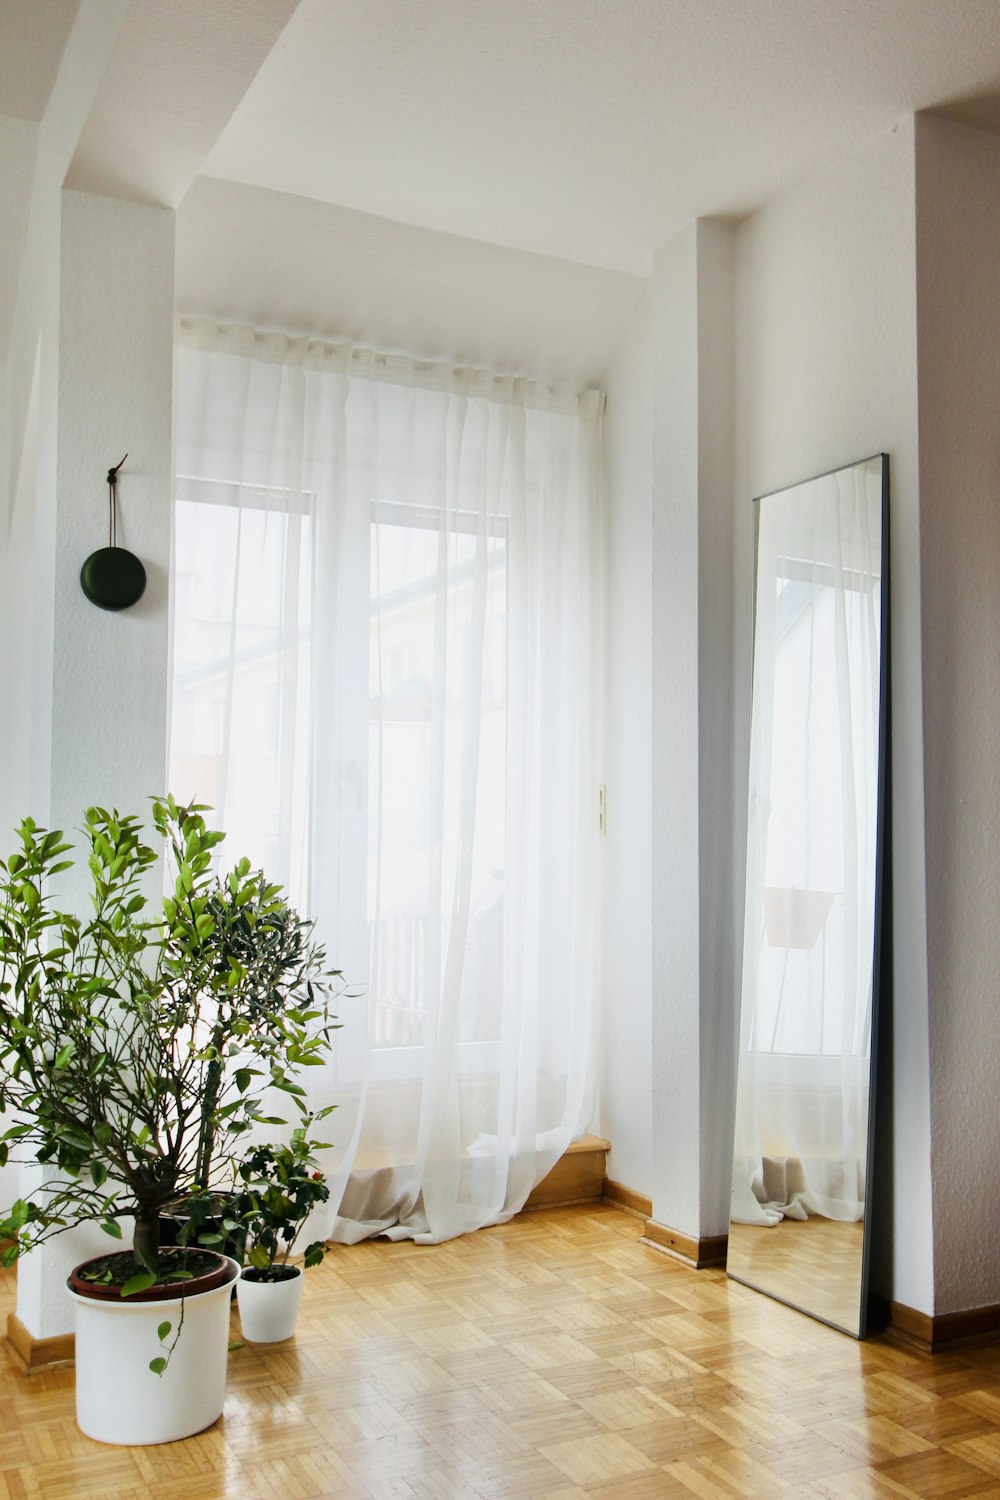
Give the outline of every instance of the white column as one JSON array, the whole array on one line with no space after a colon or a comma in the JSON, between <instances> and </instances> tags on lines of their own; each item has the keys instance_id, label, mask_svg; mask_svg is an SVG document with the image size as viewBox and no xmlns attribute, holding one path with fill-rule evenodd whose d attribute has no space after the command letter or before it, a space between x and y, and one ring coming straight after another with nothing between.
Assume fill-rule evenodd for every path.
<instances>
[{"instance_id":1,"label":"white column","mask_svg":"<svg viewBox=\"0 0 1000 1500\"><path fill-rule=\"evenodd\" d=\"M174 212L75 192L64 192L62 203L52 653L49 801L51 825L72 832L90 803L146 814L149 796L165 791L171 462ZM35 1339L54 1336L70 1330L73 1318L62 1286L73 1263L112 1244L96 1227L68 1233L20 1262L17 1315ZM119 541L142 559L148 578L145 596L129 610L113 614L88 603L79 585L79 569L89 553L107 544L107 469L129 454L121 475ZM86 880L77 877L59 893L83 910Z\"/></svg>"},{"instance_id":2,"label":"white column","mask_svg":"<svg viewBox=\"0 0 1000 1500\"><path fill-rule=\"evenodd\" d=\"M57 826L74 827L90 803L142 811L149 795L165 790L172 389L174 212L67 191L63 194L52 729L51 816ZM147 573L146 593L134 607L118 613L101 610L86 600L79 583L80 567L89 553L107 544L107 470L129 454L120 476L119 543L140 556Z\"/></svg>"},{"instance_id":3,"label":"white column","mask_svg":"<svg viewBox=\"0 0 1000 1500\"><path fill-rule=\"evenodd\" d=\"M733 423L733 261L731 229L701 220L663 247L654 258L652 722L653 944L653 1219L695 1240L724 1233L728 1223L736 992L733 885L736 862L733 798L733 570L732 457Z\"/></svg>"},{"instance_id":4,"label":"white column","mask_svg":"<svg viewBox=\"0 0 1000 1500\"><path fill-rule=\"evenodd\" d=\"M918 116L915 123L920 592L925 816L930 1095L930 1161L933 1210L934 1313L993 1307L1000 1299L1000 1202L993 1176L1000 1151L1000 1111L997 1102L1000 1044L997 1011L997 909L1000 832L997 761L1000 733L1000 462L997 445L997 413L1000 408L1000 262L1000 141L995 134L934 117ZM897 1186L896 1221L905 1209ZM911 1144L899 1131L899 1155Z\"/></svg>"}]
</instances>

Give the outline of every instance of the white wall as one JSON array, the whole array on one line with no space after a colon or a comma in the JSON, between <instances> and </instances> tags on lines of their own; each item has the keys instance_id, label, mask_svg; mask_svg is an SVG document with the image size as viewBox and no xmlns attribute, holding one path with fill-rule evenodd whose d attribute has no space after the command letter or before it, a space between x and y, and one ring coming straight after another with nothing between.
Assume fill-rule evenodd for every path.
<instances>
[{"instance_id":1,"label":"white wall","mask_svg":"<svg viewBox=\"0 0 1000 1500\"><path fill-rule=\"evenodd\" d=\"M36 506L35 525L51 567L50 654L37 657L35 671L47 674L51 688L51 739L40 732L33 750L49 772L45 795L52 823L72 836L92 802L145 814L149 797L165 788L167 676L167 574L169 558L173 326L173 212L73 192L62 192L59 230L58 327L58 417L50 442L55 466L55 507ZM91 1226L62 1235L25 1259L18 1276L18 1317L33 1336L44 1338L67 1332L73 1320L63 1284L71 1265L102 1248L99 1233ZM119 543L137 552L147 569L147 589L140 603L118 614L100 610L84 598L78 579L84 557L107 543L107 469L129 454L122 476ZM89 909L87 871L78 867L60 878L57 895L64 904L83 913Z\"/></svg>"},{"instance_id":2,"label":"white wall","mask_svg":"<svg viewBox=\"0 0 1000 1500\"><path fill-rule=\"evenodd\" d=\"M613 1143L608 1175L651 1198L658 1222L695 1238L722 1233L728 1221L731 1144L737 930L733 917L734 825L732 811L732 598L733 232L719 223L701 221L657 251L653 280L624 336L608 373L610 670L605 1018L601 1128Z\"/></svg>"},{"instance_id":3,"label":"white wall","mask_svg":"<svg viewBox=\"0 0 1000 1500\"><path fill-rule=\"evenodd\" d=\"M1000 1158L1000 1029L997 1025L997 928L1000 881L1000 441L1000 137L938 119L919 116L916 123L917 252L924 726L934 1222L935 1312L940 1313L1000 1303L1000 1199L992 1175Z\"/></svg>"},{"instance_id":4,"label":"white wall","mask_svg":"<svg viewBox=\"0 0 1000 1500\"><path fill-rule=\"evenodd\" d=\"M606 763L608 818L605 852L605 998L599 1131L611 1141L608 1176L638 1192L652 1195L652 839L650 815L652 784L651 676L652 672L652 350L651 291L646 291L627 329L606 377L609 517L608 522L608 666Z\"/></svg>"},{"instance_id":5,"label":"white wall","mask_svg":"<svg viewBox=\"0 0 1000 1500\"><path fill-rule=\"evenodd\" d=\"M179 312L357 342L577 386L598 385L645 284L642 278L393 222L325 203L232 182L199 177L177 211L177 303Z\"/></svg>"},{"instance_id":6,"label":"white wall","mask_svg":"<svg viewBox=\"0 0 1000 1500\"><path fill-rule=\"evenodd\" d=\"M892 1053L891 1135L883 1128L885 1154L876 1159L876 1236L884 1251L873 1268L874 1287L913 1308L933 1313L926 904L925 898L919 486L917 460L917 388L914 147L912 121L901 125L809 186L768 206L743 223L737 234L737 376L736 557L737 684L743 684L737 710L737 767L746 766L746 695L750 674L749 591L751 529L745 517L752 497L884 449L890 454L891 479L894 910L895 998L890 1036L884 1038ZM745 778L739 781L738 815L745 818Z\"/></svg>"},{"instance_id":7,"label":"white wall","mask_svg":"<svg viewBox=\"0 0 1000 1500\"><path fill-rule=\"evenodd\" d=\"M16 256L8 244L0 269L7 283L0 291L0 305L11 308L0 414L0 634L0 705L4 726L0 768L0 850L10 849L10 830L29 811L42 823L49 817L48 797L54 552L61 184L127 6L127 0L83 0L64 52L45 115L35 134L30 199Z\"/></svg>"},{"instance_id":8,"label":"white wall","mask_svg":"<svg viewBox=\"0 0 1000 1500\"><path fill-rule=\"evenodd\" d=\"M699 1236L700 1052L698 653L698 226L693 225L657 251L654 260L653 311L654 354L652 370L654 510L652 546L653 563L652 670L653 781L650 812L653 844L652 925L653 961L653 1137L654 1141L653 1218L689 1236Z\"/></svg>"},{"instance_id":9,"label":"white wall","mask_svg":"<svg viewBox=\"0 0 1000 1500\"><path fill-rule=\"evenodd\" d=\"M652 760L653 1124L654 1163L653 1216L661 1224L697 1239L726 1232L731 1174L737 930L732 911L736 831L732 810L732 560L733 302L732 229L703 219L661 248L654 257L653 458Z\"/></svg>"},{"instance_id":10,"label":"white wall","mask_svg":"<svg viewBox=\"0 0 1000 1500\"><path fill-rule=\"evenodd\" d=\"M0 857L5 857L14 846L13 830L32 807L31 761L33 704L35 597L35 506L38 452L40 351L38 347L33 388L19 443L19 470L14 481L9 526L0 554L0 698L4 730L0 736Z\"/></svg>"},{"instance_id":11,"label":"white wall","mask_svg":"<svg viewBox=\"0 0 1000 1500\"><path fill-rule=\"evenodd\" d=\"M85 808L93 803L145 814L150 796L165 792L173 358L173 212L64 190L61 271L57 512L51 773L52 820L66 831L78 827ZM129 454L120 475L118 543L139 555L147 573L146 592L137 604L121 613L97 609L82 593L78 574L86 556L107 544L107 469Z\"/></svg>"},{"instance_id":12,"label":"white wall","mask_svg":"<svg viewBox=\"0 0 1000 1500\"><path fill-rule=\"evenodd\" d=\"M700 1097L699 1235L716 1236L728 1231L732 1181L731 1160L735 1099L742 900L741 868L745 841L742 819L735 816L734 777L734 550L731 499L733 492L735 389L733 354L735 322L734 279L735 233L721 222L703 220L698 223L698 407L698 655L699 689L698 754L699 799Z\"/></svg>"}]
</instances>

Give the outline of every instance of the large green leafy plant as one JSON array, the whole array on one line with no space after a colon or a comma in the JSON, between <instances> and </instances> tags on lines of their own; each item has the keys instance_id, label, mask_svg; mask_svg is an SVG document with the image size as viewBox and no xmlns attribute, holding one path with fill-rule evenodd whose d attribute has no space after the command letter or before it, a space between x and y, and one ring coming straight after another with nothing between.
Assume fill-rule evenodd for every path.
<instances>
[{"instance_id":1,"label":"large green leafy plant","mask_svg":"<svg viewBox=\"0 0 1000 1500\"><path fill-rule=\"evenodd\" d=\"M49 891L53 879L73 864L62 834L25 821L19 830L20 849L0 864L0 1107L13 1122L0 1139L0 1165L12 1152L59 1169L33 1197L19 1199L0 1224L4 1263L75 1223L97 1219L111 1236L120 1237L119 1216L134 1215L140 1291L160 1277L159 1216L184 1194L202 1198L246 1150L244 1136L257 1125L286 1123L263 1110L266 1091L279 1090L306 1115L298 1069L324 1061L335 1024L329 1007L340 978L278 887L243 859L223 878L215 873L213 851L224 836L206 826L203 807L181 807L170 797L152 802L160 851L146 843L139 819L91 807L83 825L94 913L85 919L57 907ZM151 869L162 856L168 860L170 895L152 904L146 895Z\"/></svg>"}]
</instances>

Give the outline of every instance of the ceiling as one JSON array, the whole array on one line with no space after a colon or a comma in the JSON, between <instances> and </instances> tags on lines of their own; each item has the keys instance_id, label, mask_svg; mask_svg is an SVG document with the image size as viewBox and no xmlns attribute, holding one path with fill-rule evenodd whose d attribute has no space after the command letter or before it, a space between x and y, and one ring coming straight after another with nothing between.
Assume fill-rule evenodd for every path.
<instances>
[{"instance_id":1,"label":"ceiling","mask_svg":"<svg viewBox=\"0 0 1000 1500\"><path fill-rule=\"evenodd\" d=\"M740 216L850 154L905 114L934 106L990 126L1000 123L1000 4L995 0L497 0L302 0L203 165L203 173L508 247L646 276L654 249L696 216Z\"/></svg>"},{"instance_id":2,"label":"ceiling","mask_svg":"<svg viewBox=\"0 0 1000 1500\"><path fill-rule=\"evenodd\" d=\"M0 0L0 200L5 204L5 233L0 239L0 359L7 346L42 127L69 102L84 113L67 185L177 208L177 300L179 310L336 336L580 384L599 382L649 278L653 251L701 215L738 219L845 158L910 113L931 107L986 128L1000 129L1000 0L210 0ZM62 105L47 106L59 66Z\"/></svg>"},{"instance_id":3,"label":"ceiling","mask_svg":"<svg viewBox=\"0 0 1000 1500\"><path fill-rule=\"evenodd\" d=\"M0 114L36 123L42 120L80 0L15 0L3 0L0 29Z\"/></svg>"}]
</instances>

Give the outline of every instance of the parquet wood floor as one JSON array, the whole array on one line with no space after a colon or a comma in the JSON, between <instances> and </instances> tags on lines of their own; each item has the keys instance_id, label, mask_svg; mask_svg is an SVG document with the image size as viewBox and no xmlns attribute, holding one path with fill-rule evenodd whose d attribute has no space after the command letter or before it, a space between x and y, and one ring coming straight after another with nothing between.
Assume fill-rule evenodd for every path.
<instances>
[{"instance_id":1,"label":"parquet wood floor","mask_svg":"<svg viewBox=\"0 0 1000 1500\"><path fill-rule=\"evenodd\" d=\"M335 1249L322 1268L309 1273L297 1339L271 1349L247 1346L232 1354L225 1416L211 1431L182 1443L130 1451L103 1447L82 1437L74 1426L72 1369L26 1377L6 1351L0 1358L0 1500L316 1500L322 1496L388 1500L665 1500L822 1497L826 1500L953 1500L1000 1495L1000 1346L991 1343L931 1357L877 1339L859 1344L711 1271L695 1272L639 1243L642 1221L606 1205L534 1213L436 1248L383 1241Z\"/></svg>"}]
</instances>

